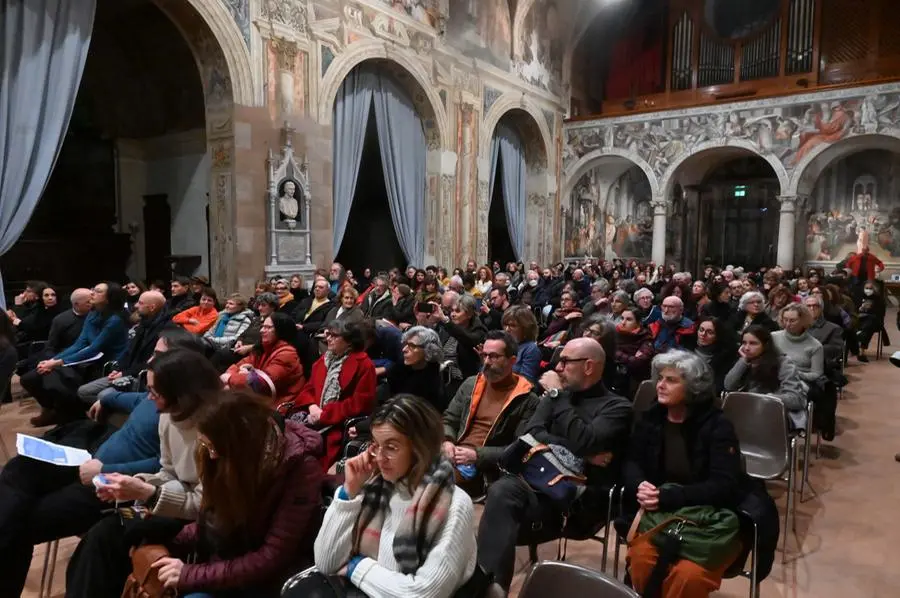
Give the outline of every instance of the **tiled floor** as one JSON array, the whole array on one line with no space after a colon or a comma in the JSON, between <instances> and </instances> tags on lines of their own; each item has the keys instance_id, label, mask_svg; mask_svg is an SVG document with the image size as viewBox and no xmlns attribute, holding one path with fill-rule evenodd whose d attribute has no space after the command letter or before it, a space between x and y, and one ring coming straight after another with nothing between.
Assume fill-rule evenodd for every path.
<instances>
[{"instance_id":1,"label":"tiled floor","mask_svg":"<svg viewBox=\"0 0 900 598\"><path fill-rule=\"evenodd\" d=\"M900 595L900 572L895 541L900 535L900 519L895 515L900 500L900 465L892 458L900 449L900 395L894 385L900 385L900 370L883 360L860 365L854 359L846 371L852 382L838 407L838 435L834 442L823 446L822 458L812 462L811 477L816 495L798 506L798 533L788 536L788 563L782 566L780 551L773 572L761 586L763 598L889 598ZM26 420L38 411L32 401L3 406L0 410L0 437L9 451L14 451L15 432L32 432ZM571 542L568 550L570 562L595 567L600 565L600 544ZM61 542L54 583L54 596L62 596L66 562L75 546L74 539ZM23 597L37 597L44 557L44 546L38 546ZM743 579L726 580L718 597L739 598L749 595L748 582ZM517 591L528 568L527 550L521 547L518 554L518 573L513 590ZM556 557L556 545L551 543L540 546L540 557L551 559ZM771 487L780 509L785 508L783 490L778 485ZM894 322L892 313L886 322Z\"/></svg>"}]
</instances>

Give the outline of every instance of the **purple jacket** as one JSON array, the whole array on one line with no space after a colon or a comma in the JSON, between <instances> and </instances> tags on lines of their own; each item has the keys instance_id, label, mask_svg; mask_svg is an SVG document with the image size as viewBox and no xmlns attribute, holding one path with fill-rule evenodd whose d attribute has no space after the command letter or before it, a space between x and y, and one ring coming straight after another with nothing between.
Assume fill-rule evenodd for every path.
<instances>
[{"instance_id":1,"label":"purple jacket","mask_svg":"<svg viewBox=\"0 0 900 598\"><path fill-rule=\"evenodd\" d=\"M258 589L271 587L276 590L288 576L303 567L303 555L311 555L319 515L321 511L321 487L323 474L319 459L323 451L322 435L296 422L288 421L285 425L285 447L283 469L259 509L257 519L250 530L257 547L239 557L228 560L220 560L214 555L209 562L194 565L184 564L177 588L182 593L239 589ZM190 550L196 546L199 535L198 523L191 523L178 534L174 543Z\"/></svg>"}]
</instances>

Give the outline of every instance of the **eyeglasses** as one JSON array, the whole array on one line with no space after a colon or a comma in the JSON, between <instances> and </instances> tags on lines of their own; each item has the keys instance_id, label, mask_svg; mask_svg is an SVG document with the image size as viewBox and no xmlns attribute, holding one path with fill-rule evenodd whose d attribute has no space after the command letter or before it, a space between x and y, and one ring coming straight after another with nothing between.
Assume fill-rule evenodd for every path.
<instances>
[{"instance_id":1,"label":"eyeglasses","mask_svg":"<svg viewBox=\"0 0 900 598\"><path fill-rule=\"evenodd\" d=\"M260 326L260 330L269 330L274 329L274 326L270 324L264 324Z\"/></svg>"},{"instance_id":2,"label":"eyeglasses","mask_svg":"<svg viewBox=\"0 0 900 598\"><path fill-rule=\"evenodd\" d=\"M490 353L482 352L481 355L482 359L486 361L488 360L493 361L499 360L505 358L506 356L505 354L495 353Z\"/></svg>"},{"instance_id":3,"label":"eyeglasses","mask_svg":"<svg viewBox=\"0 0 900 598\"><path fill-rule=\"evenodd\" d=\"M392 460L397 458L400 452L400 448L393 445L382 446L374 442L367 447L367 453L373 458L383 457L386 460Z\"/></svg>"},{"instance_id":4,"label":"eyeglasses","mask_svg":"<svg viewBox=\"0 0 900 598\"><path fill-rule=\"evenodd\" d=\"M424 348L424 345L417 344L412 342L407 342L403 345L407 348L411 350L418 350Z\"/></svg>"},{"instance_id":5,"label":"eyeglasses","mask_svg":"<svg viewBox=\"0 0 900 598\"><path fill-rule=\"evenodd\" d=\"M573 358L565 356L561 356L558 360L558 364L562 365L564 367L571 363L582 362L589 360L589 358Z\"/></svg>"}]
</instances>

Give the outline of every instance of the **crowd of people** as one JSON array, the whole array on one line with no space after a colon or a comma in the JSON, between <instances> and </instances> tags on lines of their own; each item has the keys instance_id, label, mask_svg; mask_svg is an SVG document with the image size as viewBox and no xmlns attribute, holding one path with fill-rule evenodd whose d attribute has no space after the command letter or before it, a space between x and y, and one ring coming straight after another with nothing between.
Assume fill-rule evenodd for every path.
<instances>
[{"instance_id":1,"label":"crowd of people","mask_svg":"<svg viewBox=\"0 0 900 598\"><path fill-rule=\"evenodd\" d=\"M507 592L513 580L516 546L559 538L590 538L606 525L609 511L644 533L628 544L629 582L644 595L695 598L717 590L727 569L746 556L753 543L736 527L716 559L697 562L663 553L644 525L653 515L695 506L746 514L760 529L757 576L763 580L771 567L779 533L777 511L763 484L744 473L735 429L719 408L723 393L742 390L776 396L787 408L786 432L806 432L807 402L815 403L813 429L832 440L843 359L867 360L873 338L888 346L883 288L873 275L857 272L706 267L699 277L660 265L587 260L580 263L467 265L452 272L436 266L354 274L336 262L307 282L299 276L259 281L252 297L232 293L222 302L204 278L175 277L168 285L103 282L61 301L53 285L30 281L0 323L0 375L8 402L13 374L42 410L30 421L52 441L89 450L93 458L74 470L15 456L0 474L0 596L20 596L36 544L68 536L82 537L66 571L66 596L119 597L131 569L131 548L162 543L169 553L153 565L161 582L189 597L277 596L286 578L312 565L316 568L294 581L287 595L477 597L491 581ZM526 463L539 453L566 473L550 481L537 479ZM640 384L654 382L657 400L650 410L636 415L631 403ZM623 501L610 503L613 488L622 488ZM477 524L473 501L485 503Z\"/></svg>"}]
</instances>

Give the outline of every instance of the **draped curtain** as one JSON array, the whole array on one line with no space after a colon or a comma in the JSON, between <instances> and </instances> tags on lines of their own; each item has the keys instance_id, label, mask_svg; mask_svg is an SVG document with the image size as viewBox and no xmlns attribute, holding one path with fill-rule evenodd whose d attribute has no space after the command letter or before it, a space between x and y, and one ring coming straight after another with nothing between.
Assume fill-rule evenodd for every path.
<instances>
[{"instance_id":1,"label":"draped curtain","mask_svg":"<svg viewBox=\"0 0 900 598\"><path fill-rule=\"evenodd\" d=\"M489 192L492 197L498 166L498 161L502 160L502 175L501 184L507 224L511 242L517 260L522 260L525 252L526 210L526 171L524 145L518 133L511 127L502 122L497 125L491 148L491 162L489 184Z\"/></svg>"},{"instance_id":2,"label":"draped curtain","mask_svg":"<svg viewBox=\"0 0 900 598\"><path fill-rule=\"evenodd\" d=\"M0 0L0 139L0 255L5 254L21 236L44 190L64 140L74 106L90 42L95 8L95 0ZM0 302L5 308L5 294L0 276Z\"/></svg>"},{"instance_id":3,"label":"draped curtain","mask_svg":"<svg viewBox=\"0 0 900 598\"><path fill-rule=\"evenodd\" d=\"M426 144L422 122L407 93L398 86L390 77L379 76L379 86L374 98L376 123L390 211L399 243L407 259L407 263L419 266L424 264L424 214L426 175Z\"/></svg>"},{"instance_id":4,"label":"draped curtain","mask_svg":"<svg viewBox=\"0 0 900 598\"><path fill-rule=\"evenodd\" d=\"M358 178L367 126L373 94L377 86L377 77L371 72L364 69L354 69L348 75L340 87L335 101L333 123L333 255L337 256L346 231Z\"/></svg>"},{"instance_id":5,"label":"draped curtain","mask_svg":"<svg viewBox=\"0 0 900 598\"><path fill-rule=\"evenodd\" d=\"M390 212L399 244L410 264L422 265L424 258L424 210L426 186L426 145L422 121L407 93L390 77L367 68L358 68L351 71L338 92L334 110L334 221L333 256L338 254L346 231L359 174L367 125L373 105Z\"/></svg>"}]
</instances>

